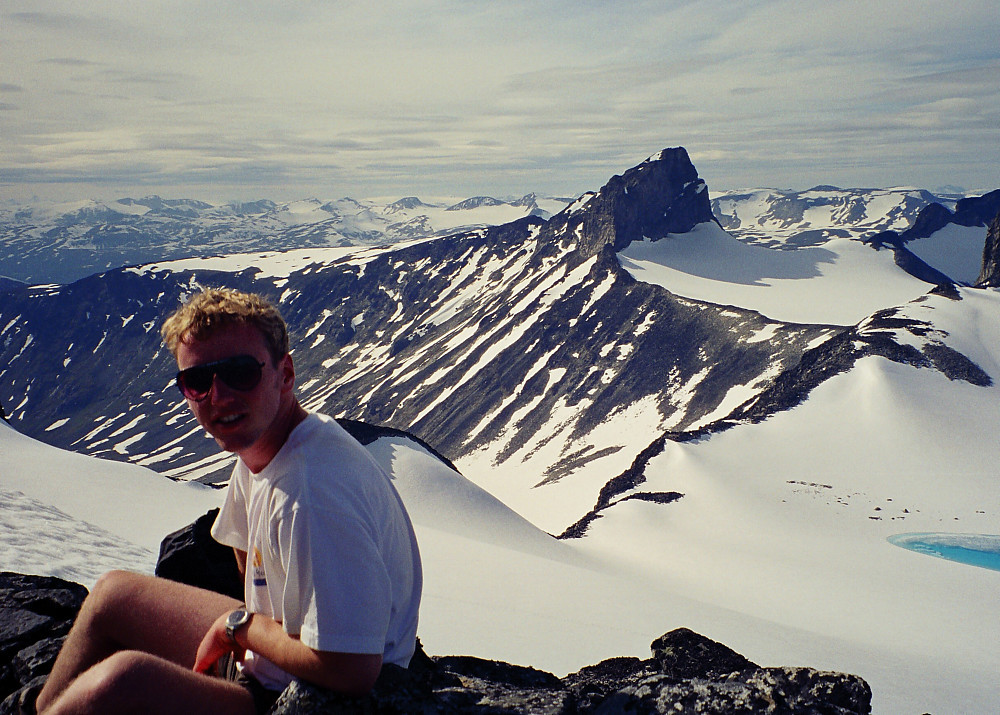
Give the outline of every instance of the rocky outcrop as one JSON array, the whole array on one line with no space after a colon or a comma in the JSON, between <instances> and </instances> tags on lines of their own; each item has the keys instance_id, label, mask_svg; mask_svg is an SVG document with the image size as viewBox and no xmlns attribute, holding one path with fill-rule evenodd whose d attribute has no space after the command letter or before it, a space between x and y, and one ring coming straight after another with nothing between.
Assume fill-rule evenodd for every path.
<instances>
[{"instance_id":1,"label":"rocky outcrop","mask_svg":"<svg viewBox=\"0 0 1000 715\"><path fill-rule=\"evenodd\" d=\"M986 242L985 241L981 273L976 283L977 287L1000 287L1000 212L998 212L989 225Z\"/></svg>"},{"instance_id":2,"label":"rocky outcrop","mask_svg":"<svg viewBox=\"0 0 1000 715\"><path fill-rule=\"evenodd\" d=\"M225 286L259 292L278 303L290 328L301 400L312 409L414 432L456 460L488 446L499 469L518 463L540 438L546 443L537 471L546 484L568 477L613 454L638 447L599 426L638 403L654 403L662 421L683 430L716 412L728 396L800 361L803 352L836 327L774 322L754 311L690 301L632 277L616 258L616 246L670 234L678 241L699 241L699 236L679 233L713 219L707 190L683 148L669 149L608 181L604 188L548 221L530 217L504 225L329 261L317 254L285 276L262 265L239 272L160 269L121 270L0 300L0 326L11 325L0 342L0 362L6 371L0 395L17 430L51 445L107 459L140 462L174 477L197 474L198 481L213 484L227 480L231 463L218 459L216 444L204 438L191 414L175 413L178 393L167 384L177 368L155 329L193 285ZM627 463L636 455L621 453L617 458Z\"/></svg>"},{"instance_id":3,"label":"rocky outcrop","mask_svg":"<svg viewBox=\"0 0 1000 715\"><path fill-rule=\"evenodd\" d=\"M45 679L87 593L87 589L80 585L52 577L25 575L0 571L0 671L0 714L19 713L24 702L32 704Z\"/></svg>"},{"instance_id":4,"label":"rocky outcrop","mask_svg":"<svg viewBox=\"0 0 1000 715\"><path fill-rule=\"evenodd\" d=\"M651 460L664 451L667 442L691 442L728 429L739 424L757 424L780 412L789 410L801 404L818 385L835 376L850 371L861 358L879 356L896 363L938 371L952 381L962 381L978 387L990 387L995 383L989 374L969 358L943 342L947 335L931 323L908 316L906 305L878 311L858 325L843 331L804 353L799 363L782 372L761 392L735 408L726 416L696 429L668 431L657 437L639 453L627 469L607 482L601 489L595 507L558 535L559 539L582 538L592 523L603 516L605 511L624 501L638 499L666 503L682 498L683 494L671 491L642 491L638 489L646 480L645 470ZM953 284L939 285L914 302L923 303L931 296L940 296L955 301L963 300L962 295Z\"/></svg>"},{"instance_id":5,"label":"rocky outcrop","mask_svg":"<svg viewBox=\"0 0 1000 715\"><path fill-rule=\"evenodd\" d=\"M963 198L957 202L954 217L954 222L963 226L986 226L1000 211L1000 188L978 197Z\"/></svg>"},{"instance_id":6,"label":"rocky outcrop","mask_svg":"<svg viewBox=\"0 0 1000 715\"><path fill-rule=\"evenodd\" d=\"M863 241L877 250L887 248L893 251L895 264L903 270L918 279L934 285L953 285L954 281L948 276L931 266L907 248L903 239L896 233L892 231L887 231L875 235Z\"/></svg>"},{"instance_id":7,"label":"rocky outcrop","mask_svg":"<svg viewBox=\"0 0 1000 715\"><path fill-rule=\"evenodd\" d=\"M420 650L408 670L386 666L372 694L364 698L346 698L296 682L285 691L271 710L272 715L353 714L419 715L529 713L536 715L599 715L701 713L707 715L755 715L760 713L849 715L871 712L871 692L864 680L856 676L799 668L762 668L721 644L683 628L669 632L651 643L652 657L644 660L626 657L609 659L561 678L536 669L468 657L428 657Z\"/></svg>"},{"instance_id":8,"label":"rocky outcrop","mask_svg":"<svg viewBox=\"0 0 1000 715\"><path fill-rule=\"evenodd\" d=\"M927 237L941 229L953 220L954 216L947 208L938 203L931 203L921 210L911 226L902 233L900 238L904 241Z\"/></svg>"},{"instance_id":9,"label":"rocky outcrop","mask_svg":"<svg viewBox=\"0 0 1000 715\"><path fill-rule=\"evenodd\" d=\"M166 536L161 543L159 555L155 569L155 575L175 581L224 594L242 601L244 597L243 579L239 572L232 548L220 544L211 537L210 530L220 509L214 508L191 524Z\"/></svg>"}]
</instances>

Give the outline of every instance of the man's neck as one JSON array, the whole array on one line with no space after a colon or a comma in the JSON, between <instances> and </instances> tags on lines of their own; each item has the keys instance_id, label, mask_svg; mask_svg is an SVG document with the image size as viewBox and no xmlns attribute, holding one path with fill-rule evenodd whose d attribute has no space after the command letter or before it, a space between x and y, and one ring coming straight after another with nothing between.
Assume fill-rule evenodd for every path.
<instances>
[{"instance_id":1,"label":"man's neck","mask_svg":"<svg viewBox=\"0 0 1000 715\"><path fill-rule=\"evenodd\" d=\"M293 396L287 406L280 410L268 431L255 443L248 448L240 451L238 455L250 470L254 473L259 473L269 464L285 444L293 430L308 416L308 412L299 404L297 399Z\"/></svg>"}]
</instances>

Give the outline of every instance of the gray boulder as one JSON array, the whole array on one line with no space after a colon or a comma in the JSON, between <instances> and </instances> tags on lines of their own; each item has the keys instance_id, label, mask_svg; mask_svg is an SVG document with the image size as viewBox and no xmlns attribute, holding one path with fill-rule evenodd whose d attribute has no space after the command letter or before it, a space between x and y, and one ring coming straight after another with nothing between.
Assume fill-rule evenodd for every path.
<instances>
[{"instance_id":1,"label":"gray boulder","mask_svg":"<svg viewBox=\"0 0 1000 715\"><path fill-rule=\"evenodd\" d=\"M0 715L16 714L33 710L34 700L52 666L60 648L87 593L87 588L58 578L0 572L0 676Z\"/></svg>"}]
</instances>

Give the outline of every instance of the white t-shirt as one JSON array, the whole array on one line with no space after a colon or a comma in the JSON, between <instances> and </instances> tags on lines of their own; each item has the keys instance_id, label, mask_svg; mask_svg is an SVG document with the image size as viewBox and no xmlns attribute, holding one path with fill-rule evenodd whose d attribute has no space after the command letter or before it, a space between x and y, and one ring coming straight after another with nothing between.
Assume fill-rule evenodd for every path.
<instances>
[{"instance_id":1,"label":"white t-shirt","mask_svg":"<svg viewBox=\"0 0 1000 715\"><path fill-rule=\"evenodd\" d=\"M332 418L313 412L293 430L283 447L261 473L254 474L238 459L212 533L216 541L248 552L244 591L248 610L269 616L282 623L286 633L299 636L304 644L316 650L383 655L383 662L406 666L414 652L422 573L416 539L405 508L389 477L369 453ZM281 690L293 677L258 654L248 652L242 667L267 687Z\"/></svg>"}]
</instances>

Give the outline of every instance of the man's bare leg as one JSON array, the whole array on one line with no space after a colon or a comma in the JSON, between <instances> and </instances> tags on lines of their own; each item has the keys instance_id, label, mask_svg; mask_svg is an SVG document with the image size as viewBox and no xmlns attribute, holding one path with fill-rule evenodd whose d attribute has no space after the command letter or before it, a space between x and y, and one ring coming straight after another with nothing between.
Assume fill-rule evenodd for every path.
<instances>
[{"instance_id":1,"label":"man's bare leg","mask_svg":"<svg viewBox=\"0 0 1000 715\"><path fill-rule=\"evenodd\" d=\"M84 603L37 701L39 712L50 706L56 699L78 676L119 651L139 651L154 655L188 669L192 669L199 642L220 614L240 605L238 601L227 596L163 579L116 570L102 576Z\"/></svg>"},{"instance_id":2,"label":"man's bare leg","mask_svg":"<svg viewBox=\"0 0 1000 715\"><path fill-rule=\"evenodd\" d=\"M46 715L78 715L83 713L105 715L127 714L162 715L252 715L256 709L250 692L235 683L198 673L158 657L134 651L119 651L87 670L74 680L46 711Z\"/></svg>"}]
</instances>

